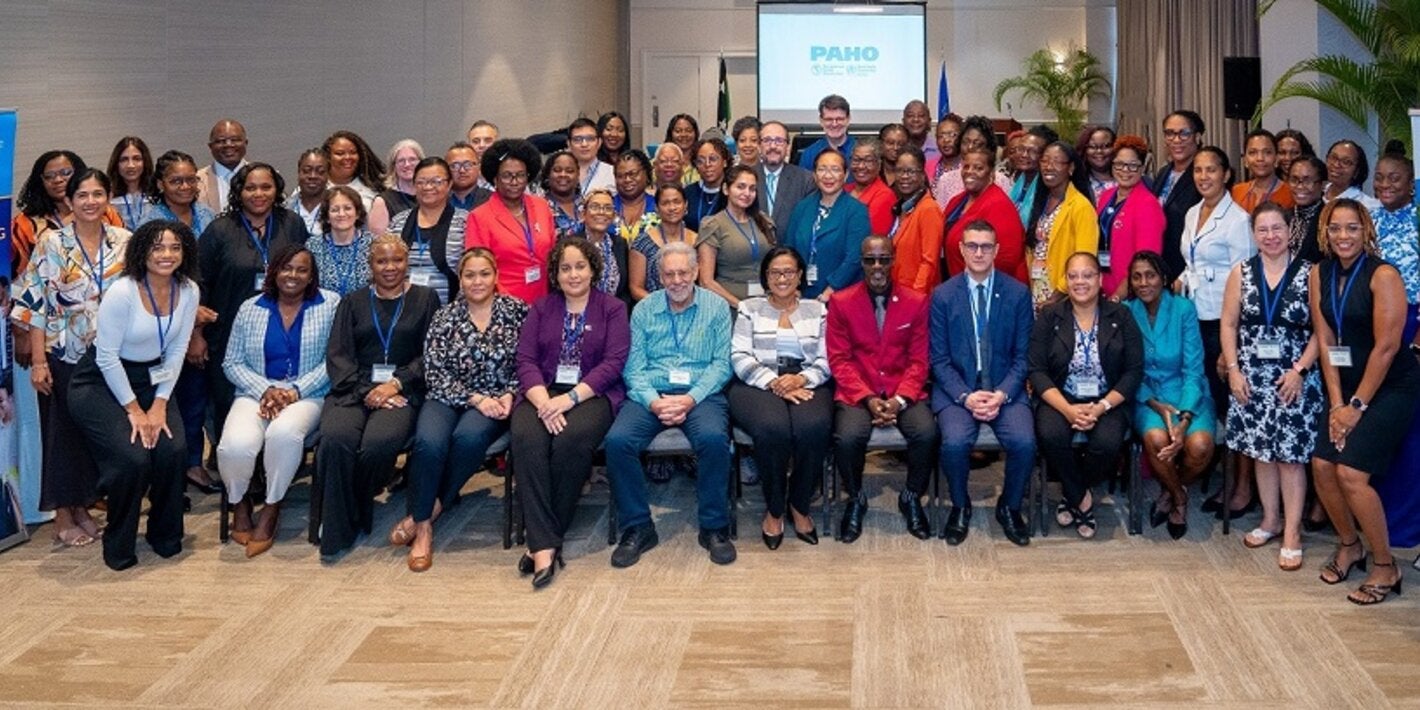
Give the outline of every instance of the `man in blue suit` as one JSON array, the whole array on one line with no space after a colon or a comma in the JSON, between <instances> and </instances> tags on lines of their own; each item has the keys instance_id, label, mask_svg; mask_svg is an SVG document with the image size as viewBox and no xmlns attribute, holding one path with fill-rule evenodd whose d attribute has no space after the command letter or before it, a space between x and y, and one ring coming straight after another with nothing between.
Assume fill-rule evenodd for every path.
<instances>
[{"instance_id":1,"label":"man in blue suit","mask_svg":"<svg viewBox=\"0 0 1420 710\"><path fill-rule=\"evenodd\" d=\"M1023 386L1027 373L1027 350L1034 317L1028 288L993 267L998 241L991 223L978 219L965 228L960 246L967 269L934 289L930 306L930 359L933 383L931 406L936 416L941 437L940 463L948 478L952 506L943 535L950 545L959 545L968 534L972 509L967 487L970 453L981 425L991 426L1005 451L1005 484L996 509L996 518L1007 538L1017 545L1027 545L1031 536L1020 507L1035 457L1034 421Z\"/></svg>"}]
</instances>

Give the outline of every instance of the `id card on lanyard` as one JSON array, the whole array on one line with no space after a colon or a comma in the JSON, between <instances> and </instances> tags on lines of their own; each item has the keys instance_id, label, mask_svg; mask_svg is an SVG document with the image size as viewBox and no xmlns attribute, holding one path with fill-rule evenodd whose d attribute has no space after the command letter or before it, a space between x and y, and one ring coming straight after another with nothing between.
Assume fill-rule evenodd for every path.
<instances>
[{"instance_id":1,"label":"id card on lanyard","mask_svg":"<svg viewBox=\"0 0 1420 710\"><path fill-rule=\"evenodd\" d=\"M1099 321L1100 317L1097 309L1088 338L1085 334L1078 321L1072 316L1075 332L1080 339L1084 362L1087 368L1094 370L1090 366L1092 353L1098 348ZM1101 390L1099 383L1092 375L1086 378L1078 379L1075 384L1075 396L1087 399L1093 399L1100 396Z\"/></svg>"},{"instance_id":2,"label":"id card on lanyard","mask_svg":"<svg viewBox=\"0 0 1420 710\"><path fill-rule=\"evenodd\" d=\"M404 306L406 293L401 293L397 301L396 307L387 332L382 326L376 304L377 297L372 288L370 296L371 315L376 333L382 347L383 359L382 363L376 364L372 367L372 381L377 384L390 381L394 376L395 366L389 363L389 356L393 335Z\"/></svg>"},{"instance_id":3,"label":"id card on lanyard","mask_svg":"<svg viewBox=\"0 0 1420 710\"><path fill-rule=\"evenodd\" d=\"M1344 345L1343 333L1344 327L1344 309L1348 301L1352 288L1357 280L1368 256L1364 251L1355 262L1338 301L1338 288L1339 264L1331 273L1329 293L1335 322L1336 345L1327 347L1328 359L1331 365L1338 368L1349 368L1353 366L1352 352L1349 346Z\"/></svg>"},{"instance_id":4,"label":"id card on lanyard","mask_svg":"<svg viewBox=\"0 0 1420 710\"><path fill-rule=\"evenodd\" d=\"M159 365L149 368L149 377L152 384L157 385L176 379L178 372L178 368L171 368L166 365L166 355L167 337L171 334L177 299L178 283L174 280L170 285L169 311L166 328L150 284L146 278L143 282L150 304L153 308L160 349Z\"/></svg>"},{"instance_id":5,"label":"id card on lanyard","mask_svg":"<svg viewBox=\"0 0 1420 710\"><path fill-rule=\"evenodd\" d=\"M263 288L266 272L269 267L269 247L274 227L274 213L268 212L266 219L264 233L264 240L258 237L255 230L247 219L245 214L239 214L240 221L262 261L261 272L254 276L253 291L259 291Z\"/></svg>"},{"instance_id":6,"label":"id card on lanyard","mask_svg":"<svg viewBox=\"0 0 1420 710\"><path fill-rule=\"evenodd\" d=\"M748 231L727 211L725 215L747 241L750 247L752 263L758 264L760 260L760 247L757 237L757 227L751 222ZM748 281L747 286L747 294L751 297L763 296L764 292L763 286L757 281ZM816 278L817 272L815 268L811 273L810 280Z\"/></svg>"},{"instance_id":7,"label":"id card on lanyard","mask_svg":"<svg viewBox=\"0 0 1420 710\"><path fill-rule=\"evenodd\" d=\"M428 258L430 250L430 242L425 239L422 229L418 223L418 218L417 214L412 215L414 251L417 255L422 266L424 259ZM430 281L430 274L425 273L410 273L410 280L413 285L428 286Z\"/></svg>"},{"instance_id":8,"label":"id card on lanyard","mask_svg":"<svg viewBox=\"0 0 1420 710\"><path fill-rule=\"evenodd\" d=\"M88 268L89 274L97 287L101 299L104 291L104 277L106 266L104 249L107 235L106 228L101 224L98 251L97 265L90 258L87 251L78 240L77 231L75 235L76 242Z\"/></svg>"},{"instance_id":9,"label":"id card on lanyard","mask_svg":"<svg viewBox=\"0 0 1420 710\"><path fill-rule=\"evenodd\" d=\"M1287 266L1276 288L1271 288L1268 284L1260 255L1254 258L1254 265L1258 274L1259 286L1264 322L1270 333L1282 296L1285 292L1292 276L1292 261L1289 254ZM1256 351L1259 359L1268 360L1282 359L1282 344L1280 339L1275 337L1258 338Z\"/></svg>"},{"instance_id":10,"label":"id card on lanyard","mask_svg":"<svg viewBox=\"0 0 1420 710\"><path fill-rule=\"evenodd\" d=\"M522 197L524 221L520 225L522 229L526 247L530 260L535 264L524 269L524 284L531 284L541 280L542 276L534 238L534 229L526 195ZM595 174L595 163L591 173Z\"/></svg>"},{"instance_id":11,"label":"id card on lanyard","mask_svg":"<svg viewBox=\"0 0 1420 710\"><path fill-rule=\"evenodd\" d=\"M677 387L689 387L691 383L691 371L681 368L681 359L684 355L684 348L681 334L678 328L678 316L672 307L669 293L666 293L667 315L670 320L675 351L677 355L675 363L668 370L668 380L670 385Z\"/></svg>"}]
</instances>

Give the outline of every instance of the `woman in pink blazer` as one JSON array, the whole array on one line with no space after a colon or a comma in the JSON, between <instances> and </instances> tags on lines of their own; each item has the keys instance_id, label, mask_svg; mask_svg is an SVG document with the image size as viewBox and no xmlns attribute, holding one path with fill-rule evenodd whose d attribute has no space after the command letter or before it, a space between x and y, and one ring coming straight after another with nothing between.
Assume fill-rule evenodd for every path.
<instances>
[{"instance_id":1,"label":"woman in pink blazer","mask_svg":"<svg viewBox=\"0 0 1420 710\"><path fill-rule=\"evenodd\" d=\"M1166 226L1166 218L1157 198L1142 181L1143 167L1148 156L1148 145L1141 137L1125 134L1117 139L1113 147L1112 172L1118 186L1106 190L1101 194L1096 208L1100 226L1099 252L1102 274L1102 295L1117 302L1124 298L1128 289L1128 265L1137 252L1145 250L1159 252L1162 248L1162 236Z\"/></svg>"}]
</instances>

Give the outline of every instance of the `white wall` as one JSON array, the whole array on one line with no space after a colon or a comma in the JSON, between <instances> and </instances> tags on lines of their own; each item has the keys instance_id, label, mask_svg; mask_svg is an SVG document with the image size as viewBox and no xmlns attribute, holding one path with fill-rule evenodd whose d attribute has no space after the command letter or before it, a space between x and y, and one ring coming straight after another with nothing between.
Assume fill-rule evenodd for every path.
<instances>
[{"instance_id":1,"label":"white wall","mask_svg":"<svg viewBox=\"0 0 1420 710\"><path fill-rule=\"evenodd\" d=\"M997 111L991 97L994 86L1003 79L1020 74L1023 59L1041 47L1065 49L1072 44L1090 49L1113 70L1115 46L1112 0L929 0L927 9L928 47L928 104L935 115L939 63L946 58L952 110L958 113L981 113L989 116L1006 115L1005 109ZM649 123L649 116L641 116L642 58L646 50L715 53L756 53L756 10L752 0L630 0L630 117L636 130ZM1039 105L1024 104L1014 92L1007 100L1013 104L1015 117L1027 124L1051 119ZM1092 106L1092 116L1104 120L1111 114L1106 101L1104 107ZM733 106L736 116L750 112L740 101ZM649 140L661 138L664 128L646 132ZM712 114L699 116L702 128L715 119ZM662 120L681 109L662 110Z\"/></svg>"},{"instance_id":2,"label":"white wall","mask_svg":"<svg viewBox=\"0 0 1420 710\"><path fill-rule=\"evenodd\" d=\"M580 113L594 114L614 107L623 82L618 41L618 4L610 0L539 2L520 0L399 0L388 2L225 0L5 0L0 6L0 106L20 108L16 169L17 183L23 180L38 152L55 147L69 147L100 168L120 135L139 134L155 152L178 147L207 162L206 133L218 117L235 116L249 128L251 158L271 161L290 176L300 149L319 144L332 130L347 128L362 134L381 155L397 138L412 137L439 154L477 118L491 119L509 136L560 128Z\"/></svg>"}]
</instances>

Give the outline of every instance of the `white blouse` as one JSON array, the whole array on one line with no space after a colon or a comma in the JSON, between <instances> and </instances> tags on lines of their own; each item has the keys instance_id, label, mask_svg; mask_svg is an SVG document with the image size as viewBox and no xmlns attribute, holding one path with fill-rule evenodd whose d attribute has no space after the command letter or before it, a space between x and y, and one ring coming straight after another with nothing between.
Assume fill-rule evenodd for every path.
<instances>
[{"instance_id":1,"label":"white blouse","mask_svg":"<svg viewBox=\"0 0 1420 710\"><path fill-rule=\"evenodd\" d=\"M1199 202L1188 210L1180 242L1180 249L1186 265L1185 271L1181 276L1185 288L1184 293L1195 303L1200 321L1218 320L1221 316L1224 292L1228 276L1234 266L1255 254L1255 246L1252 239L1249 214L1237 204L1225 191L1222 198L1214 208L1209 218L1200 228L1198 222L1203 203Z\"/></svg>"}]
</instances>

